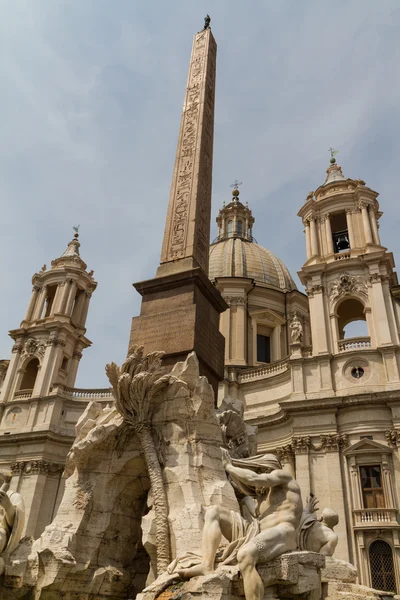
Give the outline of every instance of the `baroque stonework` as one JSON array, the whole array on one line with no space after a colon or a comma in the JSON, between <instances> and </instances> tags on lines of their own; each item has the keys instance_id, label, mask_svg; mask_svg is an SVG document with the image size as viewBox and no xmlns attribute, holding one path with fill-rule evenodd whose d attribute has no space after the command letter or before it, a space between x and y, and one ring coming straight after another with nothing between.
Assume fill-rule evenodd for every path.
<instances>
[{"instance_id":1,"label":"baroque stonework","mask_svg":"<svg viewBox=\"0 0 400 600\"><path fill-rule=\"evenodd\" d=\"M27 356L35 356L42 357L45 352L45 345L43 342L39 341L32 337L31 337L25 342L21 356L23 359Z\"/></svg>"},{"instance_id":2,"label":"baroque stonework","mask_svg":"<svg viewBox=\"0 0 400 600\"><path fill-rule=\"evenodd\" d=\"M48 475L57 475L63 472L64 468L63 465L42 460L33 460L31 461L16 461L10 465L10 469L13 475L19 475L23 473L27 475L45 474Z\"/></svg>"},{"instance_id":3,"label":"baroque stonework","mask_svg":"<svg viewBox=\"0 0 400 600\"><path fill-rule=\"evenodd\" d=\"M346 295L355 294L367 295L367 287L365 281L360 277L353 276L347 273L342 273L338 279L330 285L330 300L332 305L338 298Z\"/></svg>"}]
</instances>

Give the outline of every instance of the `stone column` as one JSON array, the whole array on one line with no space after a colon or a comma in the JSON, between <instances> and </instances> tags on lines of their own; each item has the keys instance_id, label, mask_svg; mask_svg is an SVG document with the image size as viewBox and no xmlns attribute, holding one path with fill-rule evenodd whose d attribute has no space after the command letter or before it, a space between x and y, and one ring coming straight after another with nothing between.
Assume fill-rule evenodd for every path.
<instances>
[{"instance_id":1,"label":"stone column","mask_svg":"<svg viewBox=\"0 0 400 600\"><path fill-rule=\"evenodd\" d=\"M85 300L82 309L82 311L80 319L80 326L85 327L90 301L92 295L92 291L86 291L85 294Z\"/></svg>"},{"instance_id":2,"label":"stone column","mask_svg":"<svg viewBox=\"0 0 400 600\"><path fill-rule=\"evenodd\" d=\"M355 246L355 241L353 224L352 211L351 209L347 209L346 212L346 217L348 232L349 237L350 249L353 249Z\"/></svg>"},{"instance_id":3,"label":"stone column","mask_svg":"<svg viewBox=\"0 0 400 600\"><path fill-rule=\"evenodd\" d=\"M364 231L366 244L372 244L373 242L371 227L370 223L369 216L368 208L365 202L361 202L360 205L362 216Z\"/></svg>"},{"instance_id":4,"label":"stone column","mask_svg":"<svg viewBox=\"0 0 400 600\"><path fill-rule=\"evenodd\" d=\"M274 327L272 335L273 357L274 358L271 357L273 361L277 361L281 359L281 325L279 324Z\"/></svg>"},{"instance_id":5,"label":"stone column","mask_svg":"<svg viewBox=\"0 0 400 600\"><path fill-rule=\"evenodd\" d=\"M69 285L69 290L67 302L65 308L65 314L69 316L72 314L72 310L76 294L77 286L77 284L75 280L71 280L70 287Z\"/></svg>"},{"instance_id":6,"label":"stone column","mask_svg":"<svg viewBox=\"0 0 400 600\"><path fill-rule=\"evenodd\" d=\"M325 315L324 298L322 285L317 284L310 287L307 292L310 304L310 315L313 351L313 355L328 353L327 329Z\"/></svg>"},{"instance_id":7,"label":"stone column","mask_svg":"<svg viewBox=\"0 0 400 600\"><path fill-rule=\"evenodd\" d=\"M380 245L380 238L378 229L378 225L375 211L374 211L372 206L369 212L369 213L372 230L373 241L376 245Z\"/></svg>"},{"instance_id":8,"label":"stone column","mask_svg":"<svg viewBox=\"0 0 400 600\"><path fill-rule=\"evenodd\" d=\"M392 343L389 326L388 319L382 287L381 276L379 273L374 273L370 278L371 287L372 303L373 308L372 312L374 320L374 330L377 337L377 346L385 345L389 345Z\"/></svg>"},{"instance_id":9,"label":"stone column","mask_svg":"<svg viewBox=\"0 0 400 600\"><path fill-rule=\"evenodd\" d=\"M12 351L10 362L8 366L5 378L1 389L0 396L0 403L11 401L15 388L17 370L20 364L20 358L23 347L22 343L20 342L14 344Z\"/></svg>"},{"instance_id":10,"label":"stone column","mask_svg":"<svg viewBox=\"0 0 400 600\"><path fill-rule=\"evenodd\" d=\"M71 279L66 279L62 284L62 290L60 296L59 307L58 312L62 314L66 313L65 312L65 308L68 300L70 288L70 286L73 280Z\"/></svg>"},{"instance_id":11,"label":"stone column","mask_svg":"<svg viewBox=\"0 0 400 600\"><path fill-rule=\"evenodd\" d=\"M84 291L83 290L79 290L75 308L74 309L72 316L75 324L77 325L81 325L83 310L85 306L86 302L86 296Z\"/></svg>"},{"instance_id":12,"label":"stone column","mask_svg":"<svg viewBox=\"0 0 400 600\"><path fill-rule=\"evenodd\" d=\"M332 344L332 353L336 354L339 350L338 341L339 343L338 336L338 329L337 318L335 314L331 314L330 317L331 328Z\"/></svg>"},{"instance_id":13,"label":"stone column","mask_svg":"<svg viewBox=\"0 0 400 600\"><path fill-rule=\"evenodd\" d=\"M211 201L215 87L217 46L210 29L206 29L195 35L194 39L176 156L160 264L157 276L183 271L199 266L208 274Z\"/></svg>"},{"instance_id":14,"label":"stone column","mask_svg":"<svg viewBox=\"0 0 400 600\"><path fill-rule=\"evenodd\" d=\"M312 490L311 491L309 458L309 450L311 446L311 439L307 436L302 437L294 437L291 443L295 453L295 462L296 480L300 487L302 495L303 503Z\"/></svg>"},{"instance_id":15,"label":"stone column","mask_svg":"<svg viewBox=\"0 0 400 600\"><path fill-rule=\"evenodd\" d=\"M326 447L325 454L325 462L329 488L330 506L335 509L339 516L339 523L334 530L338 534L339 540L335 554L336 558L340 560L349 561L349 556L347 540L346 523L346 514L340 460L339 448L336 444ZM336 439L340 436L334 436Z\"/></svg>"},{"instance_id":16,"label":"stone column","mask_svg":"<svg viewBox=\"0 0 400 600\"><path fill-rule=\"evenodd\" d=\"M295 478L295 457L294 452L292 447L289 443L288 445L281 447L276 448L276 452L279 459L281 463L283 470L286 470L288 472Z\"/></svg>"},{"instance_id":17,"label":"stone column","mask_svg":"<svg viewBox=\"0 0 400 600\"><path fill-rule=\"evenodd\" d=\"M311 259L312 254L311 247L311 241L310 226L310 222L311 221L307 220L304 223L305 227L306 243L306 252L307 260Z\"/></svg>"},{"instance_id":18,"label":"stone column","mask_svg":"<svg viewBox=\"0 0 400 600\"><path fill-rule=\"evenodd\" d=\"M32 289L32 293L24 319L24 321L30 321L32 317L36 301L37 301L38 294L41 288L37 285L34 285Z\"/></svg>"},{"instance_id":19,"label":"stone column","mask_svg":"<svg viewBox=\"0 0 400 600\"><path fill-rule=\"evenodd\" d=\"M60 312L59 311L59 310L63 295L64 287L65 282L63 281L58 284L53 303L51 313L53 315Z\"/></svg>"},{"instance_id":20,"label":"stone column","mask_svg":"<svg viewBox=\"0 0 400 600\"><path fill-rule=\"evenodd\" d=\"M43 286L38 296L38 298L34 312L32 318L32 320L37 320L41 318L41 316L46 299L47 291L47 287Z\"/></svg>"},{"instance_id":21,"label":"stone column","mask_svg":"<svg viewBox=\"0 0 400 600\"><path fill-rule=\"evenodd\" d=\"M328 213L325 217L325 225L327 242L328 254L334 254L334 249L332 233L331 225L330 220L330 216Z\"/></svg>"},{"instance_id":22,"label":"stone column","mask_svg":"<svg viewBox=\"0 0 400 600\"><path fill-rule=\"evenodd\" d=\"M80 349L78 349L74 351L69 369L66 385L68 386L66 387L74 387L79 366L79 363L82 357L82 353Z\"/></svg>"},{"instance_id":23,"label":"stone column","mask_svg":"<svg viewBox=\"0 0 400 600\"><path fill-rule=\"evenodd\" d=\"M318 255L318 242L316 226L316 218L311 216L310 221L311 243L311 252L312 256L314 256Z\"/></svg>"}]
</instances>

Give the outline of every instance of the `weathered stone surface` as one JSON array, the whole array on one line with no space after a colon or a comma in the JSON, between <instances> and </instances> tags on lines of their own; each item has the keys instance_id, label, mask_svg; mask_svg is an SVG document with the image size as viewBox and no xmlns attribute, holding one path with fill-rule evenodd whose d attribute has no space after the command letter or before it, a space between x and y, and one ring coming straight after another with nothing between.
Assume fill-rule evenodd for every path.
<instances>
[{"instance_id":1,"label":"weathered stone surface","mask_svg":"<svg viewBox=\"0 0 400 600\"><path fill-rule=\"evenodd\" d=\"M260 565L258 569L265 586L265 598L277 599L281 598L311 600L320 599L320 571L324 564L324 556L315 553L305 552L294 552L285 554L265 565ZM196 577L184 582L178 582L177 577L170 576L158 582L158 585L149 586L143 593L138 596L138 600L153 600L161 598L166 599L179 596L180 599L200 598L207 598L211 600L237 600L244 598L243 582L237 567L219 567L213 574L203 577Z\"/></svg>"},{"instance_id":2,"label":"weathered stone surface","mask_svg":"<svg viewBox=\"0 0 400 600\"><path fill-rule=\"evenodd\" d=\"M322 570L321 574L322 576L322 581L340 581L344 583L356 583L357 579L357 569L351 564L341 560L338 560L332 557L326 557L326 561L325 566Z\"/></svg>"}]
</instances>

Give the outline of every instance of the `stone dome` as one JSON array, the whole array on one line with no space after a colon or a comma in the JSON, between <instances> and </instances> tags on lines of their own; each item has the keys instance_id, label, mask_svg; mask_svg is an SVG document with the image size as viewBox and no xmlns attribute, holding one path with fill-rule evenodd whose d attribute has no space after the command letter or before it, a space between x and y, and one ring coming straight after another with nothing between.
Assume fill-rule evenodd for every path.
<instances>
[{"instance_id":1,"label":"stone dome","mask_svg":"<svg viewBox=\"0 0 400 600\"><path fill-rule=\"evenodd\" d=\"M210 246L209 274L209 278L213 280L219 277L241 277L254 279L255 281L267 284L283 290L290 291L297 288L288 270L282 261L278 258L269 250L252 241L235 237L219 240Z\"/></svg>"}]
</instances>

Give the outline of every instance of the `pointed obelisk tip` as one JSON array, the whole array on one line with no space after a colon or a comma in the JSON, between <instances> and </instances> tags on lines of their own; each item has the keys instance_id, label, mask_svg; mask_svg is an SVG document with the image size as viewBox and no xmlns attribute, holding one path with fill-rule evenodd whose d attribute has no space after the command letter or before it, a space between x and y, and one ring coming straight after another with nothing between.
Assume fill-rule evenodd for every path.
<instances>
[{"instance_id":1,"label":"pointed obelisk tip","mask_svg":"<svg viewBox=\"0 0 400 600\"><path fill-rule=\"evenodd\" d=\"M176 272L180 272L199 267L208 274L211 212L212 166L214 126L214 107L217 47L210 28L210 16L206 16L203 30L194 36L188 79L181 121L180 131L173 175L160 264L156 275L162 276Z\"/></svg>"}]
</instances>

